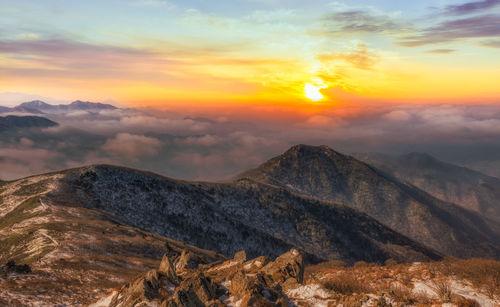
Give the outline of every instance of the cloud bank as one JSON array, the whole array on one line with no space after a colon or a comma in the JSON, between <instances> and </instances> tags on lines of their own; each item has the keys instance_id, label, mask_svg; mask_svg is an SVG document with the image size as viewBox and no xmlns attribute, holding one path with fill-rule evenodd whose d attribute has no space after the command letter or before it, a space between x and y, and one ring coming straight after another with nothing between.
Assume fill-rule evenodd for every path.
<instances>
[{"instance_id":1,"label":"cloud bank","mask_svg":"<svg viewBox=\"0 0 500 307\"><path fill-rule=\"evenodd\" d=\"M144 110L126 109L47 115L50 119L59 122L61 126L44 129L11 131L0 136L0 179L13 179L38 173L97 163L115 164L149 170L171 177L192 180L225 180L270 158L281 153L296 144L327 145L344 153L368 152L403 153L414 151L429 152L444 160L471 166L500 177L498 169L492 166L500 163L500 106L492 105L438 105L388 106L366 107L344 105L327 108L315 113L287 118L276 116L265 118L259 116L242 118L240 114L213 115L185 114Z\"/></svg>"}]
</instances>

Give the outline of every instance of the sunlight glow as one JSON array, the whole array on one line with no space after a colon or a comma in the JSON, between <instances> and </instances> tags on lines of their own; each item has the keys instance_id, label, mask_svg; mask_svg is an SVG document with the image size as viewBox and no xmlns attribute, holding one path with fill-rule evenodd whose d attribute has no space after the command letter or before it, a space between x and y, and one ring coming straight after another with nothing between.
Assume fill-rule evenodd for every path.
<instances>
[{"instance_id":1,"label":"sunlight glow","mask_svg":"<svg viewBox=\"0 0 500 307\"><path fill-rule=\"evenodd\" d=\"M318 78L314 79L312 79L312 82L308 83L305 84L304 89L304 96L313 101L319 101L323 99L324 97L320 91L322 89L328 88L328 87L324 82L324 81Z\"/></svg>"}]
</instances>

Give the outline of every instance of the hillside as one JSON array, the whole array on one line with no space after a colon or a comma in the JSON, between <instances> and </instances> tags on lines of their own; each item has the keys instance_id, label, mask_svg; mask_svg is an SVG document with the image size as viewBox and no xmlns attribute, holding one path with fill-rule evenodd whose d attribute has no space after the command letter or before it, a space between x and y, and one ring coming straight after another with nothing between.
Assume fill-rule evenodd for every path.
<instances>
[{"instance_id":1,"label":"hillside","mask_svg":"<svg viewBox=\"0 0 500 307\"><path fill-rule=\"evenodd\" d=\"M244 252L237 253L234 258L224 262L206 265L193 262L191 266L186 265L186 254L166 253L158 267L139 276L113 291L90 306L95 307L139 306L278 306L282 307L297 306L314 307L343 306L471 306L494 307L500 304L500 262L480 259L466 260L451 259L438 262L399 264L389 260L384 266L359 262L349 268L337 260L304 267L302 256L297 250L291 250L272 261L267 256L248 260Z\"/></svg>"},{"instance_id":2,"label":"hillside","mask_svg":"<svg viewBox=\"0 0 500 307\"><path fill-rule=\"evenodd\" d=\"M0 287L0 306L9 306L56 305L61 304L80 305L89 303L106 293L109 289L122 284L140 273L156 267L166 250L179 253L186 250L203 262L207 263L224 259L223 255L207 251L136 228L130 227L120 223L110 215L102 211L61 205L46 195L55 189L61 174L52 174L32 177L12 182L0 182ZM9 261L13 261L17 267L10 268L5 264ZM22 267L26 264L29 266L29 271Z\"/></svg>"},{"instance_id":3,"label":"hillside","mask_svg":"<svg viewBox=\"0 0 500 307\"><path fill-rule=\"evenodd\" d=\"M406 155L394 156L379 154L364 154L357 156L362 160L389 174L402 181L415 186L442 200L460 205L462 207L476 212L488 218L500 223L500 179L486 175L476 171L441 161L427 154L421 153L411 153Z\"/></svg>"},{"instance_id":4,"label":"hillside","mask_svg":"<svg viewBox=\"0 0 500 307\"><path fill-rule=\"evenodd\" d=\"M325 259L339 259L352 263L359 260L382 262L390 258L406 261L438 259L440 255L385 227L367 216L345 206L302 197L276 187L244 180L234 184L191 183L178 181L139 171L109 166L93 166L0 183L0 288L7 290L0 293L0 304L19 305L58 303L85 304L101 296L109 289L122 284L137 274L156 267L162 254L169 250L179 255L184 249L194 255L202 263L209 263L230 257L239 250L247 250L249 257L266 256L277 256L293 247L301 248L307 262ZM213 253L198 247L213 249Z\"/></svg>"},{"instance_id":5,"label":"hillside","mask_svg":"<svg viewBox=\"0 0 500 307\"><path fill-rule=\"evenodd\" d=\"M17 129L32 128L44 128L56 126L59 124L46 118L37 116L20 116L8 115L10 116L0 117L0 131L13 130Z\"/></svg>"},{"instance_id":6,"label":"hillside","mask_svg":"<svg viewBox=\"0 0 500 307\"><path fill-rule=\"evenodd\" d=\"M405 184L367 164L352 157L337 152L325 146L313 146L299 145L293 147L285 153L264 163L255 169L242 174L238 178L247 178L285 188L297 193L329 201L340 202L367 214L393 229L413 239L442 253L462 257L484 256L500 258L498 224L483 219L477 214L450 203L444 202L413 186Z\"/></svg>"},{"instance_id":7,"label":"hillside","mask_svg":"<svg viewBox=\"0 0 500 307\"><path fill-rule=\"evenodd\" d=\"M179 181L144 172L108 166L95 166L69 171L60 182L59 190L49 196L55 200L76 204L89 208L99 209L111 213L124 223L207 249L215 250L229 256L240 250L245 250L251 257L263 255L277 256L294 246L303 249L310 259L341 259L350 262L359 260L378 261L389 258L406 259L437 257L435 253L417 244L353 209L341 205L300 196L277 187L246 180L231 184L193 183Z\"/></svg>"}]
</instances>

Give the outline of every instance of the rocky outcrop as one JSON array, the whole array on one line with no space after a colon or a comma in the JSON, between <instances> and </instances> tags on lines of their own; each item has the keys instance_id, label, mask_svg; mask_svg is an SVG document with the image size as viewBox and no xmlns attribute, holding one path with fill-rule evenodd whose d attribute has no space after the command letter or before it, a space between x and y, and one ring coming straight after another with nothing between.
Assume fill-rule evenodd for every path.
<instances>
[{"instance_id":1,"label":"rocky outcrop","mask_svg":"<svg viewBox=\"0 0 500 307\"><path fill-rule=\"evenodd\" d=\"M293 284L297 286L303 282L304 265L301 253L297 249L293 249L271 262L265 257L260 257L247 261L245 252L236 253L234 258L221 263L190 265L186 265L189 254L184 251L178 256L164 256L157 270L152 270L140 276L91 306L95 307L114 306L148 306L177 307L216 306L237 305L242 307L251 306L289 306L290 302L283 290L283 286Z\"/></svg>"}]
</instances>

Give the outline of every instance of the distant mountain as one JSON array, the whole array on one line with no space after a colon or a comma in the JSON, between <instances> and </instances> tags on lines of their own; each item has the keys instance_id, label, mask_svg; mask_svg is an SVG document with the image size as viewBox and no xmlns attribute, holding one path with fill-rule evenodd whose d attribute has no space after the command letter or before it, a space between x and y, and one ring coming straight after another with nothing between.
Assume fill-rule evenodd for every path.
<instances>
[{"instance_id":1,"label":"distant mountain","mask_svg":"<svg viewBox=\"0 0 500 307\"><path fill-rule=\"evenodd\" d=\"M10 115L5 117L0 117L0 131L10 130L14 129L33 128L45 128L59 125L55 122L43 117L33 116L16 116Z\"/></svg>"},{"instance_id":2,"label":"distant mountain","mask_svg":"<svg viewBox=\"0 0 500 307\"><path fill-rule=\"evenodd\" d=\"M68 105L67 108L70 110L113 110L117 109L115 106L108 104L89 102L77 100ZM61 105L58 106L61 107Z\"/></svg>"},{"instance_id":3,"label":"distant mountain","mask_svg":"<svg viewBox=\"0 0 500 307\"><path fill-rule=\"evenodd\" d=\"M22 103L16 107L18 107L40 110L40 111L47 110L54 110L58 108L58 106L51 105L39 100L34 100L34 101Z\"/></svg>"},{"instance_id":4,"label":"distant mountain","mask_svg":"<svg viewBox=\"0 0 500 307\"><path fill-rule=\"evenodd\" d=\"M293 147L285 153L264 163L260 166L237 177L245 178L282 187L297 193L329 201L340 202L367 214L393 229L420 243L435 249L445 254L463 257L481 256L500 257L499 243L500 239L498 223L487 221L477 214L453 204L442 201L413 186L405 184L375 168L350 156L344 155L324 146L313 146L299 145Z\"/></svg>"},{"instance_id":5,"label":"distant mountain","mask_svg":"<svg viewBox=\"0 0 500 307\"><path fill-rule=\"evenodd\" d=\"M0 113L6 113L11 111L11 108L2 106L0 106Z\"/></svg>"},{"instance_id":6,"label":"distant mountain","mask_svg":"<svg viewBox=\"0 0 500 307\"><path fill-rule=\"evenodd\" d=\"M110 110L114 110L118 108L114 106L109 104L82 101L78 100L66 105L62 104L56 105L52 105L39 100L34 101L26 102L12 108L0 107L0 113L15 112L35 114L56 113L61 113L75 111L91 111Z\"/></svg>"},{"instance_id":7,"label":"distant mountain","mask_svg":"<svg viewBox=\"0 0 500 307\"><path fill-rule=\"evenodd\" d=\"M10 108L7 112L23 113L32 114L45 114L45 113L37 109L24 106L15 106L17 107Z\"/></svg>"},{"instance_id":8,"label":"distant mountain","mask_svg":"<svg viewBox=\"0 0 500 307\"><path fill-rule=\"evenodd\" d=\"M373 154L361 154L357 157L370 164L402 181L415 186L442 200L454 203L467 209L472 210L488 218L500 223L500 179L486 175L470 169L441 161L425 153L414 153L398 156L379 154L371 153Z\"/></svg>"}]
</instances>

